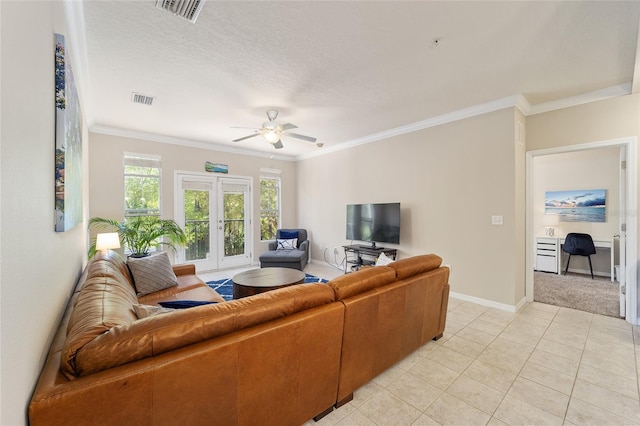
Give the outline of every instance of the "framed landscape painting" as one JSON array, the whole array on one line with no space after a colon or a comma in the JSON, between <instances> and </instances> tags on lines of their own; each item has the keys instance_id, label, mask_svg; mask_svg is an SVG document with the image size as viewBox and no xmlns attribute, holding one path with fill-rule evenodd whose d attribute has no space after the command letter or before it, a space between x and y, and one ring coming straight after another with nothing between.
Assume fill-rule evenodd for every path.
<instances>
[{"instance_id":1,"label":"framed landscape painting","mask_svg":"<svg viewBox=\"0 0 640 426\"><path fill-rule=\"evenodd\" d=\"M66 55L64 35L55 34L55 107L56 111L55 136L55 232L63 232L72 228L83 221L82 200L82 117L77 93L70 64Z\"/></svg>"},{"instance_id":2,"label":"framed landscape painting","mask_svg":"<svg viewBox=\"0 0 640 426\"><path fill-rule=\"evenodd\" d=\"M545 214L557 214L560 222L606 222L606 190L602 189L594 190L549 191L545 193Z\"/></svg>"}]
</instances>

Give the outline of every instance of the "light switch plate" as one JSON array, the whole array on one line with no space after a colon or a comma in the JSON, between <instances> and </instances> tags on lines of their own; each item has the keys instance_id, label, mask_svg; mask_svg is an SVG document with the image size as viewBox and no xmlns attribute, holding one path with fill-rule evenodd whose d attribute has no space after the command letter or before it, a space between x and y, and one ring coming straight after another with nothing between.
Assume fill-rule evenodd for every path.
<instances>
[{"instance_id":1,"label":"light switch plate","mask_svg":"<svg viewBox=\"0 0 640 426\"><path fill-rule=\"evenodd\" d=\"M495 215L491 217L491 224L494 225L503 225L503 216L499 215Z\"/></svg>"}]
</instances>

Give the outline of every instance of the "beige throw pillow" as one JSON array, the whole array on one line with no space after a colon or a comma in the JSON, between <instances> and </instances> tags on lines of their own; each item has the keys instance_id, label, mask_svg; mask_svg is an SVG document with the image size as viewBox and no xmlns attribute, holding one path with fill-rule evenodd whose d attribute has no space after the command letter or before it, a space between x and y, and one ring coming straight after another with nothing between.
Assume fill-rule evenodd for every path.
<instances>
[{"instance_id":1,"label":"beige throw pillow","mask_svg":"<svg viewBox=\"0 0 640 426\"><path fill-rule=\"evenodd\" d=\"M142 296L177 285L178 283L177 278L170 263L167 252L161 252L147 257L139 258L129 258L127 262L132 275L138 296Z\"/></svg>"},{"instance_id":2,"label":"beige throw pillow","mask_svg":"<svg viewBox=\"0 0 640 426\"><path fill-rule=\"evenodd\" d=\"M175 310L175 309L154 305L134 304L133 308L138 318L141 319L159 314L171 312Z\"/></svg>"}]
</instances>

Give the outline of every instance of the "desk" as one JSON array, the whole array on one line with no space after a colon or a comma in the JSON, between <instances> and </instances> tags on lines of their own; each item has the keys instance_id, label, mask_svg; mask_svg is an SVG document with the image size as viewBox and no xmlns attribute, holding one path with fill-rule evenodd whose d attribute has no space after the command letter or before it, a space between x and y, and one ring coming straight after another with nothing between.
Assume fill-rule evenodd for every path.
<instances>
[{"instance_id":1,"label":"desk","mask_svg":"<svg viewBox=\"0 0 640 426\"><path fill-rule=\"evenodd\" d=\"M562 246L565 242L565 238L543 237L536 237L536 270L555 273L562 274ZM614 239L603 239L599 238L593 240L596 249L601 248L609 249L610 253L610 273L611 281L614 281Z\"/></svg>"},{"instance_id":2,"label":"desk","mask_svg":"<svg viewBox=\"0 0 640 426\"><path fill-rule=\"evenodd\" d=\"M613 239L593 239L594 245L596 249L601 248L608 248L610 251L610 272L611 282L614 282L614 243ZM561 260L562 246L565 241L565 238L559 238L558 245L558 249L559 253L558 258L558 268L559 266L558 274L561 274L562 270Z\"/></svg>"}]
</instances>

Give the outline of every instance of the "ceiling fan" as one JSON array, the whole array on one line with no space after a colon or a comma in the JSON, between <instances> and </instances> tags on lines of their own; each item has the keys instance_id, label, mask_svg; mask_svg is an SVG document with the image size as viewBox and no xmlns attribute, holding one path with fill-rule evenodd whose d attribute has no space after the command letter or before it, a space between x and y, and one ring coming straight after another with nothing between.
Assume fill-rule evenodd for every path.
<instances>
[{"instance_id":1,"label":"ceiling fan","mask_svg":"<svg viewBox=\"0 0 640 426\"><path fill-rule=\"evenodd\" d=\"M266 141L272 144L276 150L284 147L281 140L281 136L286 136L314 143L318 140L316 138L289 132L289 130L297 128L297 126L290 123L281 123L276 120L278 114L278 110L267 110L266 113L269 121L263 123L261 128L249 128L254 130L255 133L250 135L233 140L233 142L238 142L257 136L262 135ZM234 128L242 128L246 129L246 127L231 127Z\"/></svg>"}]
</instances>

